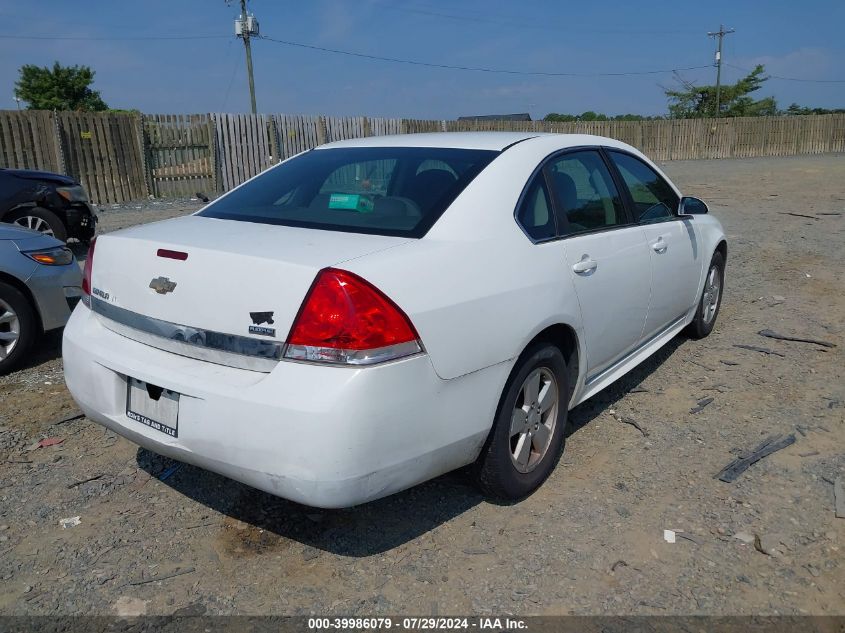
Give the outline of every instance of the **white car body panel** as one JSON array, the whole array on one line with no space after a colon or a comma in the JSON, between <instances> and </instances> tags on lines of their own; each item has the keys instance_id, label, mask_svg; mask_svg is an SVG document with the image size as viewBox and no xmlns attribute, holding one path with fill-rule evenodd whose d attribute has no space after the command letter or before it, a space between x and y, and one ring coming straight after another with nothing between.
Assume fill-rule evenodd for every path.
<instances>
[{"instance_id":1,"label":"white car body panel","mask_svg":"<svg viewBox=\"0 0 845 633\"><path fill-rule=\"evenodd\" d=\"M511 361L538 332L554 323L581 323L578 303L558 252L546 245L537 248L520 234L505 251L500 251L495 240L455 244L425 239L410 247L403 247L348 263L345 267L375 284L402 307L411 318L439 376L450 379L493 365ZM503 343L491 345L491 340Z\"/></svg>"},{"instance_id":2,"label":"white car body panel","mask_svg":"<svg viewBox=\"0 0 845 633\"><path fill-rule=\"evenodd\" d=\"M92 285L112 305L157 319L218 332L247 335L251 312L274 311L275 339L284 341L304 296L320 269L410 241L404 238L301 229L193 216L187 216L163 222L143 225L124 230L98 241ZM148 287L151 280L159 277L169 279L183 287L163 296ZM159 248L190 252L185 262L156 256ZM185 293L181 288L195 289ZM125 288L140 290L130 293Z\"/></svg>"},{"instance_id":3,"label":"white car body panel","mask_svg":"<svg viewBox=\"0 0 845 633\"><path fill-rule=\"evenodd\" d=\"M509 146L527 139L542 136L561 136L545 134L525 132L455 132L451 133L428 133L389 135L351 139L327 143L315 149L321 150L326 149L358 147L445 147L471 149L501 150Z\"/></svg>"},{"instance_id":4,"label":"white car body panel","mask_svg":"<svg viewBox=\"0 0 845 633\"><path fill-rule=\"evenodd\" d=\"M580 305L587 352L585 370L591 375L602 370L635 347L641 338L649 307L651 280L651 263L641 227L633 226L610 231L576 236L560 241L566 252L560 255L565 270L559 271L572 277ZM594 262L596 267L592 272L577 274L571 268L583 261Z\"/></svg>"},{"instance_id":5,"label":"white car body panel","mask_svg":"<svg viewBox=\"0 0 845 633\"><path fill-rule=\"evenodd\" d=\"M86 416L138 444L164 455L217 472L258 488L304 504L321 507L345 507L381 497L462 466L474 459L486 438L498 399L488 397L505 382L509 368L504 364L449 381L437 377L427 356L421 355L369 368L343 368L281 361L271 374L232 368L177 355L138 343L106 329L97 315L82 305L71 317L62 344L67 385ZM164 384L181 394L178 438L172 438L126 417L126 375L155 384Z\"/></svg>"},{"instance_id":6,"label":"white car body panel","mask_svg":"<svg viewBox=\"0 0 845 633\"><path fill-rule=\"evenodd\" d=\"M695 230L695 223L691 218L678 221L663 222L642 227L648 247L651 264L651 300L649 304L648 315L643 333L647 337L658 332L688 312L698 296L696 283L700 276L700 268L709 263L712 252L703 253L699 246L699 238Z\"/></svg>"},{"instance_id":7,"label":"white car body panel","mask_svg":"<svg viewBox=\"0 0 845 633\"><path fill-rule=\"evenodd\" d=\"M424 354L365 368L325 366L284 360L258 372L184 356L180 347L158 349L82 305L78 307L65 331L64 350L67 385L86 415L149 449L219 472L272 493L314 506L343 507L378 498L474 461L491 428L500 395L519 355L544 328L563 325L575 332L578 369L573 381L570 408L599 391L656 351L693 319L712 253L725 238L719 221L708 215L568 237L534 245L514 220L514 211L527 181L546 157L565 148L603 146L623 149L660 171L638 151L618 141L586 135L541 135L526 133L459 133L372 137L334 143L318 148L392 146L505 149L470 183L422 239L333 232L191 216L130 229L98 238L92 283L113 305L151 318L246 337L252 311L274 311L274 341L283 343L317 271L330 265L354 272L380 289L407 314L422 340ZM126 417L126 376L180 392L179 438L170 438ZM147 287L159 275L182 285L164 297ZM598 262L594 273L580 276L571 269L586 254ZM157 247L189 252L185 262L156 257ZM669 247L659 254L650 246L661 236Z\"/></svg>"}]
</instances>

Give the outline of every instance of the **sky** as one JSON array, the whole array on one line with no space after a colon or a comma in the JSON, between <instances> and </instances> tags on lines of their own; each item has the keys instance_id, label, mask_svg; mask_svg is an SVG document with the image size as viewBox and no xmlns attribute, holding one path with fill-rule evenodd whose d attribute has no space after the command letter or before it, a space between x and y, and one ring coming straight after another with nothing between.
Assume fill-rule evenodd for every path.
<instances>
[{"instance_id":1,"label":"sky","mask_svg":"<svg viewBox=\"0 0 845 633\"><path fill-rule=\"evenodd\" d=\"M446 69L361 58L283 44L266 39L252 40L258 110L264 112L446 119L479 114L527 112L537 119L550 112L577 113L589 110L611 114L666 114L667 101L662 89L681 86L673 68L686 82L715 83L714 40L705 34L722 24L737 31L724 39L722 82L732 83L760 62L772 76L815 81L792 81L772 78L757 95L774 96L782 109L794 102L813 107L845 107L845 81L824 84L818 80L845 80L845 3L840 0L767 1L605 0L600 2L459 0L250 0L250 9L260 21L261 36L311 46L435 64L513 71L506 73ZM153 113L249 112L244 47L232 28L240 3L212 0L0 0L0 109L15 109L13 86L21 64L49 65L53 63L89 65L96 71L95 86L109 106ZM573 77L516 73L571 73ZM612 73L641 73L665 72L619 76Z\"/></svg>"}]
</instances>

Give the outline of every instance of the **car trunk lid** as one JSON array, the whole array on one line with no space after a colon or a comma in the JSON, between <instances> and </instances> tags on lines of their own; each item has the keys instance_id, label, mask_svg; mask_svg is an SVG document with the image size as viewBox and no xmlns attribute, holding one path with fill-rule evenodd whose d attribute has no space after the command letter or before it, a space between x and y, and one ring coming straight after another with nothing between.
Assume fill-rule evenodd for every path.
<instances>
[{"instance_id":1,"label":"car trunk lid","mask_svg":"<svg viewBox=\"0 0 845 633\"><path fill-rule=\"evenodd\" d=\"M303 301L319 270L410 241L404 238L268 225L247 222L189 216L142 226L98 238L92 272L92 301L101 308L96 311L112 320L156 334L162 341L153 342L148 336L138 339L180 353L186 353L183 340L189 340L193 332L196 345L205 346L205 332L238 340L238 345L255 341L259 347L270 342L284 342ZM213 355L206 350L198 357L228 365L226 354ZM159 249L187 254L185 260L159 255ZM169 337L178 341L178 345L168 346L164 344ZM189 326L175 331L167 325ZM132 336L124 327L120 333Z\"/></svg>"}]
</instances>

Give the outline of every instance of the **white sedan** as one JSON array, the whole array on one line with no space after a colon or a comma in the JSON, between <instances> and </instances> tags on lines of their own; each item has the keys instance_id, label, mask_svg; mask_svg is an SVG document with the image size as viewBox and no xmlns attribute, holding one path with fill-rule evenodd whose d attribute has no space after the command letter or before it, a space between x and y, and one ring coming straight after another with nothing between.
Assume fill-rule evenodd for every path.
<instances>
[{"instance_id":1,"label":"white sedan","mask_svg":"<svg viewBox=\"0 0 845 633\"><path fill-rule=\"evenodd\" d=\"M76 308L63 336L66 384L86 415L142 446L307 505L342 508L382 497L468 464L485 494L512 500L531 494L550 474L562 453L569 410L619 378L683 330L700 339L713 329L721 302L727 247L723 229L701 200L683 196L651 161L627 144L597 136L520 133L446 133L367 138L328 144L292 158L239 186L197 214L102 235L92 246L84 270L84 304Z\"/></svg>"}]
</instances>

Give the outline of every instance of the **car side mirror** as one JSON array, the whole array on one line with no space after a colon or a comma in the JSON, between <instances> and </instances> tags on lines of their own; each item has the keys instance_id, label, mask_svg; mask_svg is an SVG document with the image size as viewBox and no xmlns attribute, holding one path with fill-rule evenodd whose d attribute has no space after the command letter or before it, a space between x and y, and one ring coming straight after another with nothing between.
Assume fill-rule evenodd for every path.
<instances>
[{"instance_id":1,"label":"car side mirror","mask_svg":"<svg viewBox=\"0 0 845 633\"><path fill-rule=\"evenodd\" d=\"M709 213L709 210L706 204L701 200L697 198L689 196L686 196L680 199L678 216L705 214Z\"/></svg>"}]
</instances>

